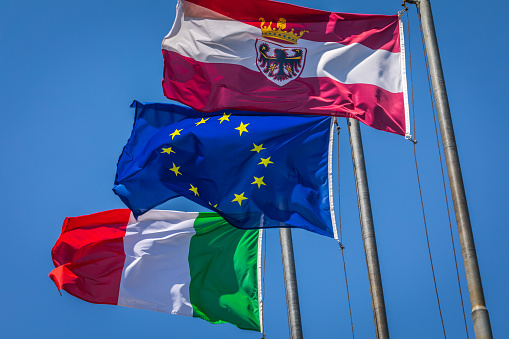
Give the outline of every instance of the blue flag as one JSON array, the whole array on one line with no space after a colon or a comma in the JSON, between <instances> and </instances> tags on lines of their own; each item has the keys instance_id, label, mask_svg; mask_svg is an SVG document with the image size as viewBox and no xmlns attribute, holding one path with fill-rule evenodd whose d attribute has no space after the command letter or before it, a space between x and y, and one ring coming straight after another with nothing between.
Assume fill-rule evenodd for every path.
<instances>
[{"instance_id":1,"label":"blue flag","mask_svg":"<svg viewBox=\"0 0 509 339\"><path fill-rule=\"evenodd\" d=\"M334 238L331 208L329 196L331 182L328 169L331 138L331 117L274 115L258 116L253 112L224 110L207 114L180 105L151 103L143 104L136 101L131 105L137 109L132 133L118 161L116 178L113 190L132 211L137 216L172 198L183 196L218 213L233 226L244 229L282 227L296 227Z\"/></svg>"}]
</instances>

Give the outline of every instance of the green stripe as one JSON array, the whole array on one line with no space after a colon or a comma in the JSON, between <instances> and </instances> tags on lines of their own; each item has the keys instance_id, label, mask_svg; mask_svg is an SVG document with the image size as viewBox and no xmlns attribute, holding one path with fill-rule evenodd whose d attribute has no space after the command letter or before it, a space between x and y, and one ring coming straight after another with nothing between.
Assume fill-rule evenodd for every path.
<instances>
[{"instance_id":1,"label":"green stripe","mask_svg":"<svg viewBox=\"0 0 509 339\"><path fill-rule=\"evenodd\" d=\"M260 331L258 299L257 262L258 240L258 230L240 230L230 225L216 213L200 213L194 224L196 234L191 239L189 254L189 262L191 278L190 288L190 300L193 307L193 316L201 318L213 323L231 323L242 329Z\"/></svg>"}]
</instances>

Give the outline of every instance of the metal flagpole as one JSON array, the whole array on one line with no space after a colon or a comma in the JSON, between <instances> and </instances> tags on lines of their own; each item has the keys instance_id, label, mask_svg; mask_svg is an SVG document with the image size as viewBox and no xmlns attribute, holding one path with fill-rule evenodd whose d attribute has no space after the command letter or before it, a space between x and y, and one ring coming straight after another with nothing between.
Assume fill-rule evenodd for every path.
<instances>
[{"instance_id":1,"label":"metal flagpole","mask_svg":"<svg viewBox=\"0 0 509 339\"><path fill-rule=\"evenodd\" d=\"M299 302L297 285L292 238L290 228L279 228L279 229L284 277L288 319L290 334L290 339L303 339Z\"/></svg>"},{"instance_id":2,"label":"metal flagpole","mask_svg":"<svg viewBox=\"0 0 509 339\"><path fill-rule=\"evenodd\" d=\"M360 221L368 273L376 335L378 339L389 339L389 334L383 292L374 228L367 178L364 157L363 148L360 131L359 121L349 118L347 119L356 186Z\"/></svg>"},{"instance_id":3,"label":"metal flagpole","mask_svg":"<svg viewBox=\"0 0 509 339\"><path fill-rule=\"evenodd\" d=\"M493 338L488 311L486 307L471 225L461 171L448 100L433 19L429 0L409 0L405 2L417 4L419 9L422 28L432 83L444 152L459 235L472 310L472 316L476 338Z\"/></svg>"}]
</instances>

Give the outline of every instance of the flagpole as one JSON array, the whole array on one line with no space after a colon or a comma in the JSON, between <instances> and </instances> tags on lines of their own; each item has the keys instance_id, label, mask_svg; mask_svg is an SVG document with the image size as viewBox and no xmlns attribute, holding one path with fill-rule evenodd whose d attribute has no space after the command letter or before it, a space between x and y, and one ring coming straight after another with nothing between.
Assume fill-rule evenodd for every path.
<instances>
[{"instance_id":1,"label":"flagpole","mask_svg":"<svg viewBox=\"0 0 509 339\"><path fill-rule=\"evenodd\" d=\"M471 225L459 159L444 78L431 8L429 0L407 1L418 5L431 78L444 152L447 168L462 252L472 310L472 316L476 338L493 338L488 311L486 307Z\"/></svg>"},{"instance_id":2,"label":"flagpole","mask_svg":"<svg viewBox=\"0 0 509 339\"><path fill-rule=\"evenodd\" d=\"M288 319L290 334L290 339L303 339L300 311L295 265L294 259L293 242L290 228L279 228L282 258L284 277Z\"/></svg>"},{"instance_id":3,"label":"flagpole","mask_svg":"<svg viewBox=\"0 0 509 339\"><path fill-rule=\"evenodd\" d=\"M367 178L359 121L349 118L347 119L356 186L360 221L367 266L376 334L377 339L389 339L389 334L383 292L374 228Z\"/></svg>"}]
</instances>

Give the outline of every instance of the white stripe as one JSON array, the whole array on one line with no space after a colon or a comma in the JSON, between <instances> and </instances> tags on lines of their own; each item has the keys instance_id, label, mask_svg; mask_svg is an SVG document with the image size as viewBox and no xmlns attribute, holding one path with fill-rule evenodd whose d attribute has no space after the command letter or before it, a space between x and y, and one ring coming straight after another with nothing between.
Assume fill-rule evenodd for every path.
<instances>
[{"instance_id":1,"label":"white stripe","mask_svg":"<svg viewBox=\"0 0 509 339\"><path fill-rule=\"evenodd\" d=\"M353 84L358 83L375 85L394 93L401 92L401 73L399 67L399 53L392 53L385 50L373 50L360 44L343 45L336 43L323 43L303 40L297 46L307 48L306 64L300 77L328 77L345 84Z\"/></svg>"},{"instance_id":2,"label":"white stripe","mask_svg":"<svg viewBox=\"0 0 509 339\"><path fill-rule=\"evenodd\" d=\"M127 227L124 239L124 249L126 257L119 292L118 305L140 308L181 315L192 316L193 311L189 296L190 273L188 259L190 241L195 232L193 225L198 213L194 212L159 211L151 210L139 217L137 222L133 217Z\"/></svg>"},{"instance_id":3,"label":"white stripe","mask_svg":"<svg viewBox=\"0 0 509 339\"><path fill-rule=\"evenodd\" d=\"M195 19L182 15L182 5L177 7L177 16L173 27L162 43L162 48L193 59L200 62L241 65L253 71L259 72L256 63L256 39L261 39L261 29L238 21L203 18ZM290 46L308 49L304 68L300 76L304 78L317 77L328 77L345 84L369 84L377 86L393 93L398 93L403 91L400 57L400 53L394 53L384 50L374 50L360 44L343 45L335 42L329 43L310 41L301 38L297 45Z\"/></svg>"},{"instance_id":4,"label":"white stripe","mask_svg":"<svg viewBox=\"0 0 509 339\"><path fill-rule=\"evenodd\" d=\"M405 116L405 139L411 139L410 128L409 108L408 99L408 94L406 72L405 47L404 44L404 32L402 18L402 11L398 15L399 27L400 39L401 61L400 59L401 67L401 74L403 89L404 100Z\"/></svg>"},{"instance_id":5,"label":"white stripe","mask_svg":"<svg viewBox=\"0 0 509 339\"><path fill-rule=\"evenodd\" d=\"M336 119L335 117L331 119L330 132L329 144L328 149L328 180L329 198L331 218L333 231L334 235L334 239L339 240L338 235L336 223L334 206L333 199L333 186L332 170L333 150L334 130L334 126ZM337 156L339 157L339 153Z\"/></svg>"},{"instance_id":6,"label":"white stripe","mask_svg":"<svg viewBox=\"0 0 509 339\"><path fill-rule=\"evenodd\" d=\"M263 307L262 280L261 259L263 235L263 229L259 229L258 242L258 246L257 251L258 249L257 260L257 272L258 280L257 278L258 288L258 300L259 312L260 332L264 334L263 312Z\"/></svg>"}]
</instances>

